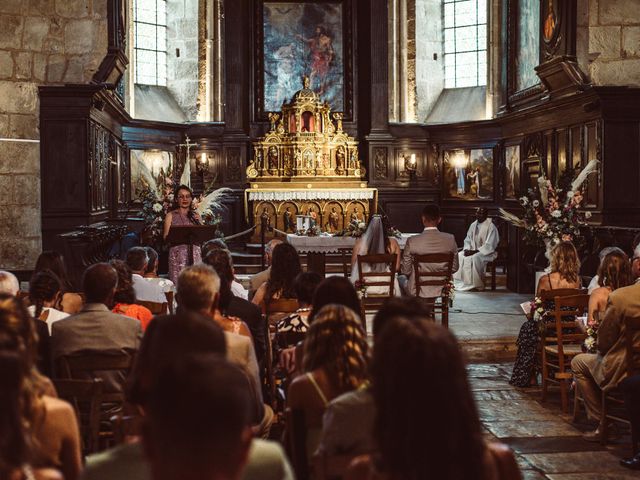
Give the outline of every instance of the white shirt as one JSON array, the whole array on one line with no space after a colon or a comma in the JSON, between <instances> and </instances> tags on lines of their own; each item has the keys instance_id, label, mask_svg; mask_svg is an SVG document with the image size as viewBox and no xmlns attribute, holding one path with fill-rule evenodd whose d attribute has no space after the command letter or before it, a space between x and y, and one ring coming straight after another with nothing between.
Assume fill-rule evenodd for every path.
<instances>
[{"instance_id":1,"label":"white shirt","mask_svg":"<svg viewBox=\"0 0 640 480\"><path fill-rule=\"evenodd\" d=\"M166 282L170 282L173 287L173 282L163 279L147 279L136 273L132 274L133 286L137 300L159 303L167 303L165 292L171 290L164 290L168 287Z\"/></svg>"},{"instance_id":2,"label":"white shirt","mask_svg":"<svg viewBox=\"0 0 640 480\"><path fill-rule=\"evenodd\" d=\"M238 282L234 280L231 285L231 291L234 296L242 298L246 300L248 300L248 292L243 286L243 285Z\"/></svg>"},{"instance_id":3,"label":"white shirt","mask_svg":"<svg viewBox=\"0 0 640 480\"><path fill-rule=\"evenodd\" d=\"M48 327L49 333L51 336L52 324L55 322L67 318L69 314L54 308L44 307L42 310L43 313L48 311L48 315L46 319L46 323ZM31 316L35 316L35 305L28 306L28 311Z\"/></svg>"}]
</instances>

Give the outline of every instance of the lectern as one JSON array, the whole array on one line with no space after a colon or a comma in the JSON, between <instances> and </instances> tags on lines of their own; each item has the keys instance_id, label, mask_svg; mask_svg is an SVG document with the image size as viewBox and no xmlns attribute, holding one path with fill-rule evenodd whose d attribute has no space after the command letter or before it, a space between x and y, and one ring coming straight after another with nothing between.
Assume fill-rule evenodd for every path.
<instances>
[{"instance_id":1,"label":"lectern","mask_svg":"<svg viewBox=\"0 0 640 480\"><path fill-rule=\"evenodd\" d=\"M188 265L194 265L193 246L195 245L199 245L215 237L217 227L213 225L190 225L180 226L172 225L165 240L173 246L186 244L188 247Z\"/></svg>"}]
</instances>

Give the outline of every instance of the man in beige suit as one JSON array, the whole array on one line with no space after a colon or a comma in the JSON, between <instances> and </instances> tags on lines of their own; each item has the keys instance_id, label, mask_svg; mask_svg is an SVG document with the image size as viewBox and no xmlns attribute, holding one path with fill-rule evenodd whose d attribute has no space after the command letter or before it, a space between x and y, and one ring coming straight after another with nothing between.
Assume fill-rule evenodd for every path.
<instances>
[{"instance_id":1,"label":"man in beige suit","mask_svg":"<svg viewBox=\"0 0 640 480\"><path fill-rule=\"evenodd\" d=\"M598 354L579 354L573 358L571 365L577 385L584 399L588 417L594 420L599 420L601 409L601 390L607 391L615 387L626 377L625 332L624 318L640 316L640 282L633 285L620 288L610 294L604 317L598 329ZM639 274L636 264L640 265L640 248L636 248L632 262L634 274ZM600 441L600 432L599 427L596 431L586 434L584 439L596 441ZM633 339L636 345L640 344L640 336Z\"/></svg>"},{"instance_id":2,"label":"man in beige suit","mask_svg":"<svg viewBox=\"0 0 640 480\"><path fill-rule=\"evenodd\" d=\"M413 255L417 255L437 253L453 253L453 266L452 273L458 270L457 244L453 235L437 230L441 220L439 208L436 204L428 204L423 210L421 218L425 230L419 235L409 238L406 243L402 259L401 271L403 275L399 276L399 281L405 294L415 296L415 284L413 260ZM441 295L441 287L433 286L423 286L420 293L420 297L433 298ZM442 266L426 264L421 266L426 272Z\"/></svg>"},{"instance_id":3,"label":"man in beige suit","mask_svg":"<svg viewBox=\"0 0 640 480\"><path fill-rule=\"evenodd\" d=\"M180 309L201 313L213 319L218 309L218 300L220 285L220 280L215 270L208 265L198 264L183 269L178 278L177 293L176 298ZM258 365L254 348L251 338L235 333L224 331L227 348L227 359L242 368L248 376L252 387L252 394L258 409L258 416L255 420L257 429L260 436L267 436L273 419L273 410L268 406L263 404L262 392Z\"/></svg>"}]
</instances>

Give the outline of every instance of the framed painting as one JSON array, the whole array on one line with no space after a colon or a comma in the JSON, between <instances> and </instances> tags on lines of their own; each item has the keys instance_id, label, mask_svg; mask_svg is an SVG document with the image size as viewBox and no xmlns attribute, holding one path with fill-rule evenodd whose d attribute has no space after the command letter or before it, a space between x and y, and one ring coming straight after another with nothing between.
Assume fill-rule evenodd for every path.
<instances>
[{"instance_id":1,"label":"framed painting","mask_svg":"<svg viewBox=\"0 0 640 480\"><path fill-rule=\"evenodd\" d=\"M494 162L493 149L489 148L443 150L443 178L444 198L471 201L492 201L494 197Z\"/></svg>"},{"instance_id":2,"label":"framed painting","mask_svg":"<svg viewBox=\"0 0 640 480\"><path fill-rule=\"evenodd\" d=\"M504 185L505 199L516 199L520 192L520 144L514 144L505 146L505 170Z\"/></svg>"},{"instance_id":3,"label":"framed painting","mask_svg":"<svg viewBox=\"0 0 640 480\"><path fill-rule=\"evenodd\" d=\"M268 112L280 111L283 103L291 100L294 94L303 88L303 77L309 77L310 88L329 104L333 112L343 112L346 119L351 119L352 113L351 33L351 0L297 1L281 1L261 0L256 2L257 8L256 20L258 25L256 54L258 58L255 72L257 117L265 120Z\"/></svg>"},{"instance_id":4,"label":"framed painting","mask_svg":"<svg viewBox=\"0 0 640 480\"><path fill-rule=\"evenodd\" d=\"M139 200L141 192L148 188L157 193L158 197L162 199L164 183L167 178L172 179L175 162L175 152L155 150L130 150L131 180L131 200Z\"/></svg>"}]
</instances>

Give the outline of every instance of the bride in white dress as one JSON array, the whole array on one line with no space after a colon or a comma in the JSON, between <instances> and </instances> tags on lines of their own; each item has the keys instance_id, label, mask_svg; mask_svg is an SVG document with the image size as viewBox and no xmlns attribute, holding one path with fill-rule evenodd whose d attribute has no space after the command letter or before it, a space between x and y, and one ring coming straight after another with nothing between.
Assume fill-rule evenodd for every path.
<instances>
[{"instance_id":1,"label":"bride in white dress","mask_svg":"<svg viewBox=\"0 0 640 480\"><path fill-rule=\"evenodd\" d=\"M398 273L400 269L401 253L399 245L395 238L389 237L386 235L387 229L383 217L379 215L373 215L370 220L366 230L362 236L358 238L354 246L352 254L352 269L350 279L354 285L360 278L358 268L358 255L377 254L396 254L396 259L395 268ZM388 266L382 264L372 265L367 264L363 265L363 272L379 271L380 272L389 272ZM379 286L367 287L367 294L388 295L389 291L389 287ZM401 291L396 277L394 280L394 296L401 296ZM366 277L372 281L380 281L387 280L387 277Z\"/></svg>"}]
</instances>

